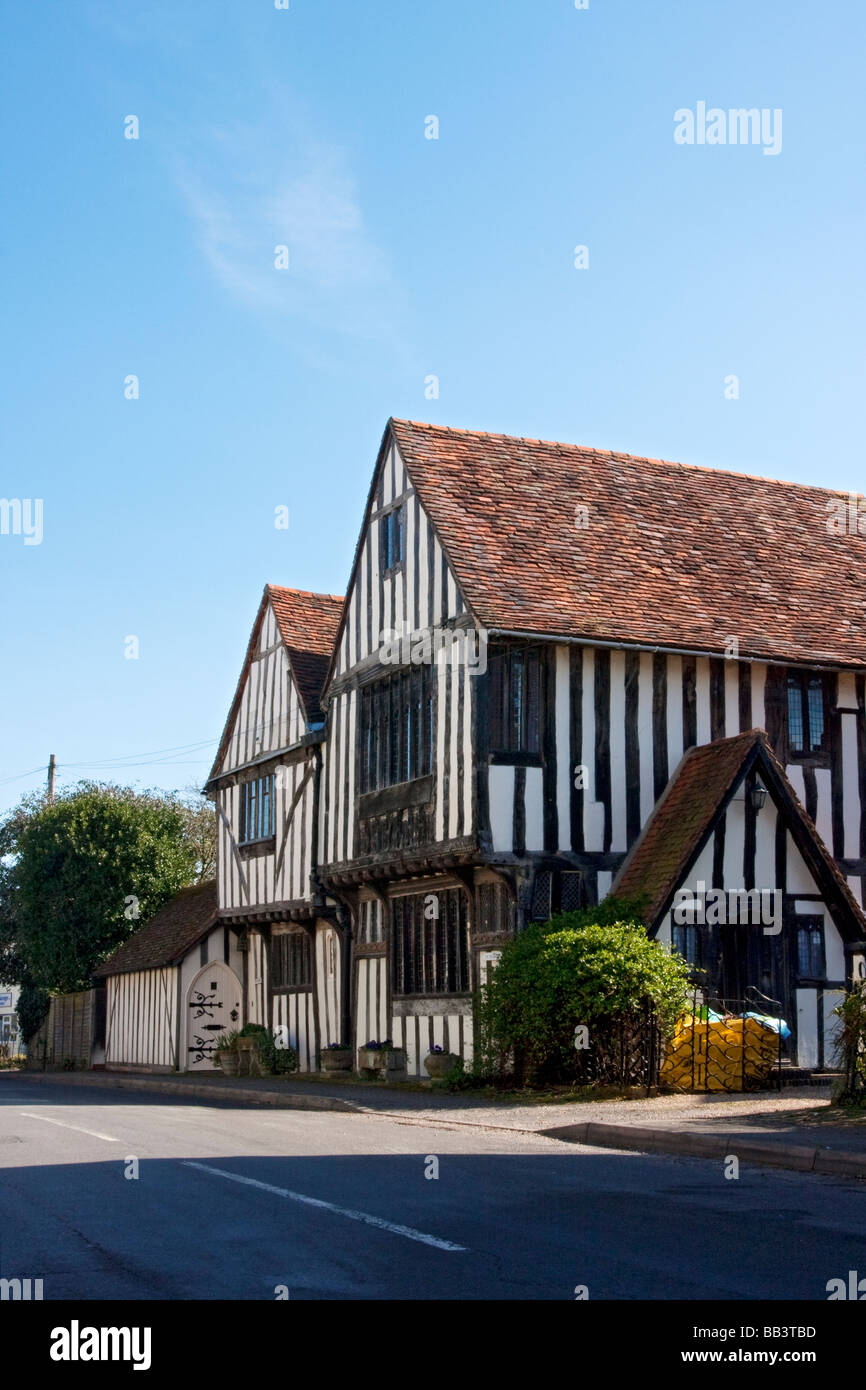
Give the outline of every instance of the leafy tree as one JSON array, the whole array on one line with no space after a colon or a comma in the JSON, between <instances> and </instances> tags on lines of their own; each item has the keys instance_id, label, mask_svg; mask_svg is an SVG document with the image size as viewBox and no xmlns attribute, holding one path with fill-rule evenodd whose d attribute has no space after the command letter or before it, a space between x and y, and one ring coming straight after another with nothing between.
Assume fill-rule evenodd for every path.
<instances>
[{"instance_id":1,"label":"leafy tree","mask_svg":"<svg viewBox=\"0 0 866 1390\"><path fill-rule=\"evenodd\" d=\"M49 801L44 794L27 797L0 824L0 975L39 991L62 992L88 988L94 968L181 888L194 882L203 857L200 817L174 795L85 782Z\"/></svg>"},{"instance_id":2,"label":"leafy tree","mask_svg":"<svg viewBox=\"0 0 866 1390\"><path fill-rule=\"evenodd\" d=\"M188 788L185 794L178 802L184 821L184 837L196 856L196 880L201 882L214 878L216 871L217 837L216 828L216 816L213 803L207 799L195 788Z\"/></svg>"},{"instance_id":3,"label":"leafy tree","mask_svg":"<svg viewBox=\"0 0 866 1390\"><path fill-rule=\"evenodd\" d=\"M22 1036L25 1043L29 1043L48 1013L50 1001L50 995L29 982L21 985L16 1010Z\"/></svg>"},{"instance_id":4,"label":"leafy tree","mask_svg":"<svg viewBox=\"0 0 866 1390\"><path fill-rule=\"evenodd\" d=\"M663 1033L669 1033L685 1005L688 989L688 968L684 960L648 938L636 904L607 900L598 907L561 915L544 924L532 924L503 945L500 961L477 1002L481 1063L489 1069L509 1052L526 1065L531 1075L576 1073L580 1066L574 1043L576 1024L601 1033L613 1023L637 1017L644 1004L652 1004Z\"/></svg>"}]
</instances>

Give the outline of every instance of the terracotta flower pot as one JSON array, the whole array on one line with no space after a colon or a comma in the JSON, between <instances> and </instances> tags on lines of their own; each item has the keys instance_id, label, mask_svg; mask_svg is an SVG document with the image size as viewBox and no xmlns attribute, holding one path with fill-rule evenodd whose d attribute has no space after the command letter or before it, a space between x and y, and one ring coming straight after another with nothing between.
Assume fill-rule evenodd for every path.
<instances>
[{"instance_id":1,"label":"terracotta flower pot","mask_svg":"<svg viewBox=\"0 0 866 1390\"><path fill-rule=\"evenodd\" d=\"M424 1063L428 1076L432 1078L442 1078L458 1064L460 1059L456 1054L441 1052L428 1054L425 1058Z\"/></svg>"},{"instance_id":2,"label":"terracotta flower pot","mask_svg":"<svg viewBox=\"0 0 866 1390\"><path fill-rule=\"evenodd\" d=\"M237 1076L239 1068L239 1057L237 1053L232 1051L222 1051L217 1054L218 1061L223 1074L231 1076Z\"/></svg>"}]
</instances>

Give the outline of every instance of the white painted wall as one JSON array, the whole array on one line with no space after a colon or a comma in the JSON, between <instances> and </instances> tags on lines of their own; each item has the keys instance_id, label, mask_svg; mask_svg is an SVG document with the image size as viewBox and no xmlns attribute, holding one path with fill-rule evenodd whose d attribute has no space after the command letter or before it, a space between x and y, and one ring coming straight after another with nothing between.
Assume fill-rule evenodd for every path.
<instances>
[{"instance_id":1,"label":"white painted wall","mask_svg":"<svg viewBox=\"0 0 866 1390\"><path fill-rule=\"evenodd\" d=\"M105 1066L137 1066L174 1071L178 1058L177 1008L177 967L159 968L107 977Z\"/></svg>"}]
</instances>

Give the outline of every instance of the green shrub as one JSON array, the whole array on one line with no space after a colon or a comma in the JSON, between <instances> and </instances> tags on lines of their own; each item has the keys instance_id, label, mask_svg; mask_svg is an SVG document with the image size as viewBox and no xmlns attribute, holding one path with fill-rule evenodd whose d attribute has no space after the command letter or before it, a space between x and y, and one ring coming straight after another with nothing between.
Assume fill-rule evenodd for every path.
<instances>
[{"instance_id":1,"label":"green shrub","mask_svg":"<svg viewBox=\"0 0 866 1390\"><path fill-rule=\"evenodd\" d=\"M292 1047L278 1047L275 1035L260 1024L248 1023L240 1031L240 1037L254 1037L256 1041L256 1049L261 1066L266 1071L272 1074L287 1074L298 1070L299 1060L297 1052Z\"/></svg>"},{"instance_id":2,"label":"green shrub","mask_svg":"<svg viewBox=\"0 0 866 1390\"><path fill-rule=\"evenodd\" d=\"M838 1052L844 1075L834 1093L834 1099L840 1102L862 1105L866 1102L866 981L857 981L833 1012L842 1022L838 1042Z\"/></svg>"},{"instance_id":3,"label":"green shrub","mask_svg":"<svg viewBox=\"0 0 866 1390\"><path fill-rule=\"evenodd\" d=\"M501 1086L502 1078L498 1073L490 1073L482 1071L476 1062L471 1064L468 1070L463 1058L458 1058L457 1062L442 1078L434 1078L430 1083L433 1090L453 1092L487 1089Z\"/></svg>"},{"instance_id":4,"label":"green shrub","mask_svg":"<svg viewBox=\"0 0 866 1390\"><path fill-rule=\"evenodd\" d=\"M590 1046L619 1026L640 1018L646 1007L653 1009L663 1036L669 1034L685 1006L688 993L688 967L682 958L649 939L639 917L639 905L607 901L599 907L561 915L544 924L531 925L503 945L500 962L476 1000L478 1062L482 1070L502 1069L510 1056L520 1074L524 1067L534 1079L557 1077L568 1080L581 1076L587 1054L575 1050L575 1027L582 1024L589 1028Z\"/></svg>"}]
</instances>

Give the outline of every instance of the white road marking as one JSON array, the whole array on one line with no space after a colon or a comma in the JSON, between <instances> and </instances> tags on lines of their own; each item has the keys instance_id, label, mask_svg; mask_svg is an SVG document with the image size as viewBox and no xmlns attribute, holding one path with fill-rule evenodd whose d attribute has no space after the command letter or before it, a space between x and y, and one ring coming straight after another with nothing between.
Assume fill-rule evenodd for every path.
<instances>
[{"instance_id":1,"label":"white road marking","mask_svg":"<svg viewBox=\"0 0 866 1390\"><path fill-rule=\"evenodd\" d=\"M37 1119L92 1136L108 1142L120 1142L117 1138L73 1124L55 1119L44 1115L25 1112L19 1112L22 1117Z\"/></svg>"},{"instance_id":2,"label":"white road marking","mask_svg":"<svg viewBox=\"0 0 866 1390\"><path fill-rule=\"evenodd\" d=\"M334 1213L443 1250L461 1252L467 1248L405 1226L396 1224L366 1213L341 1207L334 1204L254 1179L191 1160L184 1160L182 1166L187 1166L274 1194L290 1200Z\"/></svg>"}]
</instances>

